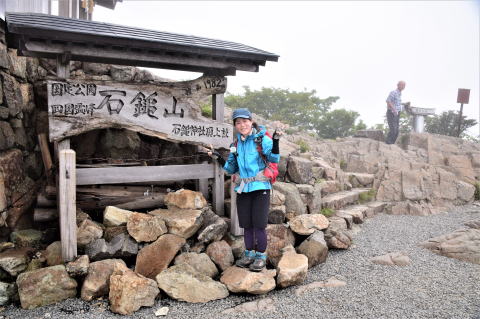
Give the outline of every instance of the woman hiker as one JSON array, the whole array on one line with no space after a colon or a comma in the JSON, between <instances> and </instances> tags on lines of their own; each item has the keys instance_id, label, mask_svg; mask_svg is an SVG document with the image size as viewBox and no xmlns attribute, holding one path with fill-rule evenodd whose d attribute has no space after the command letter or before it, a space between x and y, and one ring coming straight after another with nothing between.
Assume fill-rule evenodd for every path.
<instances>
[{"instance_id":1,"label":"woman hiker","mask_svg":"<svg viewBox=\"0 0 480 319\"><path fill-rule=\"evenodd\" d=\"M280 158L279 151L279 139L282 134L281 132L275 132L272 139L266 135L266 129L252 121L252 113L247 109L235 109L232 116L233 124L237 132L236 142L232 144L227 161L222 158L218 152L208 152L210 156L214 155L221 166L230 174L237 174L236 186L237 198L236 203L240 227L244 228L244 241L246 249L243 257L236 262L237 266L249 269L258 272L265 268L266 264L267 233L266 229L270 203L270 191L272 187L270 180L262 174L268 162L278 163Z\"/></svg>"}]
</instances>

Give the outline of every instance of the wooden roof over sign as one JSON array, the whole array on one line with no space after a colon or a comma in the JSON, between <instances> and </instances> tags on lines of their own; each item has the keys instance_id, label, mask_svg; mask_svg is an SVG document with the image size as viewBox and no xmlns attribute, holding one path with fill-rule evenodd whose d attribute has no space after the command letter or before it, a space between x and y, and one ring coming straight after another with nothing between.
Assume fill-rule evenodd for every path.
<instances>
[{"instance_id":1,"label":"wooden roof over sign","mask_svg":"<svg viewBox=\"0 0 480 319\"><path fill-rule=\"evenodd\" d=\"M9 46L19 50L19 54L27 56L53 58L62 55L66 55L68 59L80 61L128 65L169 69L199 72L218 75L235 75L236 70L258 72L260 65L264 66L267 61L278 61L278 55L238 43L180 34L156 31L100 22L73 19L44 14L22 13L6 13L7 32L7 39Z\"/></svg>"}]
</instances>

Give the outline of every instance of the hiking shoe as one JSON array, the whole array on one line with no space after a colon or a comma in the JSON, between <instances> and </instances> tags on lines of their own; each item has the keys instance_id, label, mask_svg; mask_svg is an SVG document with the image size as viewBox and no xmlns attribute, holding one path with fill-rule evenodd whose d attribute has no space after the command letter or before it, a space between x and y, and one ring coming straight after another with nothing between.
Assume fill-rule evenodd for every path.
<instances>
[{"instance_id":1,"label":"hiking shoe","mask_svg":"<svg viewBox=\"0 0 480 319\"><path fill-rule=\"evenodd\" d=\"M265 268L266 264L266 257L267 257L266 253L257 252L255 256L255 258L254 262L250 264L249 268L251 271L258 272L262 271Z\"/></svg>"},{"instance_id":2,"label":"hiking shoe","mask_svg":"<svg viewBox=\"0 0 480 319\"><path fill-rule=\"evenodd\" d=\"M246 268L254 262L256 254L255 255L255 251L251 250L245 250L244 256L240 259L236 261L235 265L242 268Z\"/></svg>"}]
</instances>

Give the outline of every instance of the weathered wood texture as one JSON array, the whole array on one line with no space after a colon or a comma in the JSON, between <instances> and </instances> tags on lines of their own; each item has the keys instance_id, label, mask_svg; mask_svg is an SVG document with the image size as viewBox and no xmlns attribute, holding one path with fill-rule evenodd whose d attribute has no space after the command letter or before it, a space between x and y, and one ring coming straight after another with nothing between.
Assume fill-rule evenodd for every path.
<instances>
[{"instance_id":1,"label":"weathered wood texture","mask_svg":"<svg viewBox=\"0 0 480 319\"><path fill-rule=\"evenodd\" d=\"M211 164L214 165L214 175L213 192L212 201L213 207L217 215L223 216L225 214L224 209L224 172L222 167L215 161ZM212 111L213 119L219 121L223 121L224 115L224 94L216 94L212 96Z\"/></svg>"},{"instance_id":2,"label":"weathered wood texture","mask_svg":"<svg viewBox=\"0 0 480 319\"><path fill-rule=\"evenodd\" d=\"M240 228L238 219L237 208L236 202L237 194L234 190L235 186L235 183L231 183L230 191L231 195L231 201L230 222L230 233L235 236L239 236L243 235L243 228Z\"/></svg>"},{"instance_id":3,"label":"weathered wood texture","mask_svg":"<svg viewBox=\"0 0 480 319\"><path fill-rule=\"evenodd\" d=\"M75 152L72 150L61 150L59 153L59 203L60 225L62 252L62 257L64 261L72 261L77 255L77 243L76 210L76 183Z\"/></svg>"},{"instance_id":4,"label":"weathered wood texture","mask_svg":"<svg viewBox=\"0 0 480 319\"><path fill-rule=\"evenodd\" d=\"M140 209L155 209L164 205L164 198L167 192L165 188L140 186L103 185L94 187L77 187L76 200L77 207L86 210L102 210L107 206L115 206L120 208L133 210ZM56 188L48 187L45 191L45 195L41 194L37 197L37 207L47 208L56 207Z\"/></svg>"},{"instance_id":5,"label":"weathered wood texture","mask_svg":"<svg viewBox=\"0 0 480 319\"><path fill-rule=\"evenodd\" d=\"M58 215L58 210L54 207L48 208L44 208L36 207L34 210L33 219L35 223L40 222L49 222L58 220L59 214Z\"/></svg>"},{"instance_id":6,"label":"weathered wood texture","mask_svg":"<svg viewBox=\"0 0 480 319\"><path fill-rule=\"evenodd\" d=\"M207 119L201 116L200 109L194 101L204 96L215 94L224 94L226 87L226 79L222 77L206 76L192 81L160 83L155 85L115 83L109 82L92 82L84 83L47 81L48 94L49 132L51 142L70 136L77 135L91 130L111 127L124 128L175 142L187 142L200 145L207 145L212 144L218 148L227 148L232 140L232 129L231 125Z\"/></svg>"},{"instance_id":7,"label":"weathered wood texture","mask_svg":"<svg viewBox=\"0 0 480 319\"><path fill-rule=\"evenodd\" d=\"M93 168L77 169L77 185L111 184L128 183L159 181L172 181L193 179L214 178L214 170L212 165L206 164L192 164L190 165L177 165L155 166L123 167Z\"/></svg>"},{"instance_id":8,"label":"weathered wood texture","mask_svg":"<svg viewBox=\"0 0 480 319\"><path fill-rule=\"evenodd\" d=\"M38 140L44 165L45 173L49 180L52 176L52 172L53 164L48 144L48 140L46 134L42 133L38 135Z\"/></svg>"}]
</instances>

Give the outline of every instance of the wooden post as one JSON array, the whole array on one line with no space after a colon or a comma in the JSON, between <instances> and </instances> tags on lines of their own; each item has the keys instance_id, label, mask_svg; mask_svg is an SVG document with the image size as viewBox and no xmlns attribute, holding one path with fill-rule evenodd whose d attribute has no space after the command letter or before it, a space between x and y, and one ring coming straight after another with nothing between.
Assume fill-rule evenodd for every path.
<instances>
[{"instance_id":1,"label":"wooden post","mask_svg":"<svg viewBox=\"0 0 480 319\"><path fill-rule=\"evenodd\" d=\"M58 55L57 58L57 77L61 79L68 79L70 74L70 61L68 57L68 54L64 54L62 55Z\"/></svg>"},{"instance_id":2,"label":"wooden post","mask_svg":"<svg viewBox=\"0 0 480 319\"><path fill-rule=\"evenodd\" d=\"M198 179L197 181L197 185L198 191L202 193L206 200L207 199L208 201L208 197L209 191L208 193L208 188L209 182L208 184L208 179ZM204 148L200 146L197 147L198 151L204 151ZM205 161L199 163L205 164L209 163Z\"/></svg>"},{"instance_id":3,"label":"wooden post","mask_svg":"<svg viewBox=\"0 0 480 319\"><path fill-rule=\"evenodd\" d=\"M61 235L62 257L65 262L73 260L77 255L77 238L76 215L76 182L75 151L68 149L59 151L59 201L60 229Z\"/></svg>"},{"instance_id":4,"label":"wooden post","mask_svg":"<svg viewBox=\"0 0 480 319\"><path fill-rule=\"evenodd\" d=\"M235 185L234 183L231 183L230 191L231 195L231 201L230 222L230 230L231 234L235 236L239 236L243 235L243 228L240 228L238 219L236 201L236 197L237 193L234 191Z\"/></svg>"},{"instance_id":5,"label":"wooden post","mask_svg":"<svg viewBox=\"0 0 480 319\"><path fill-rule=\"evenodd\" d=\"M53 167L51 155L49 150L47 137L45 133L42 133L38 135L38 139L41 152L45 170L46 175L49 182L52 175L52 167Z\"/></svg>"},{"instance_id":6,"label":"wooden post","mask_svg":"<svg viewBox=\"0 0 480 319\"><path fill-rule=\"evenodd\" d=\"M215 165L215 174L213 188L213 195L212 201L213 207L217 215L224 216L224 173L222 168L215 160L212 165ZM213 119L223 123L224 115L224 94L216 94L212 96L212 115Z\"/></svg>"}]
</instances>

